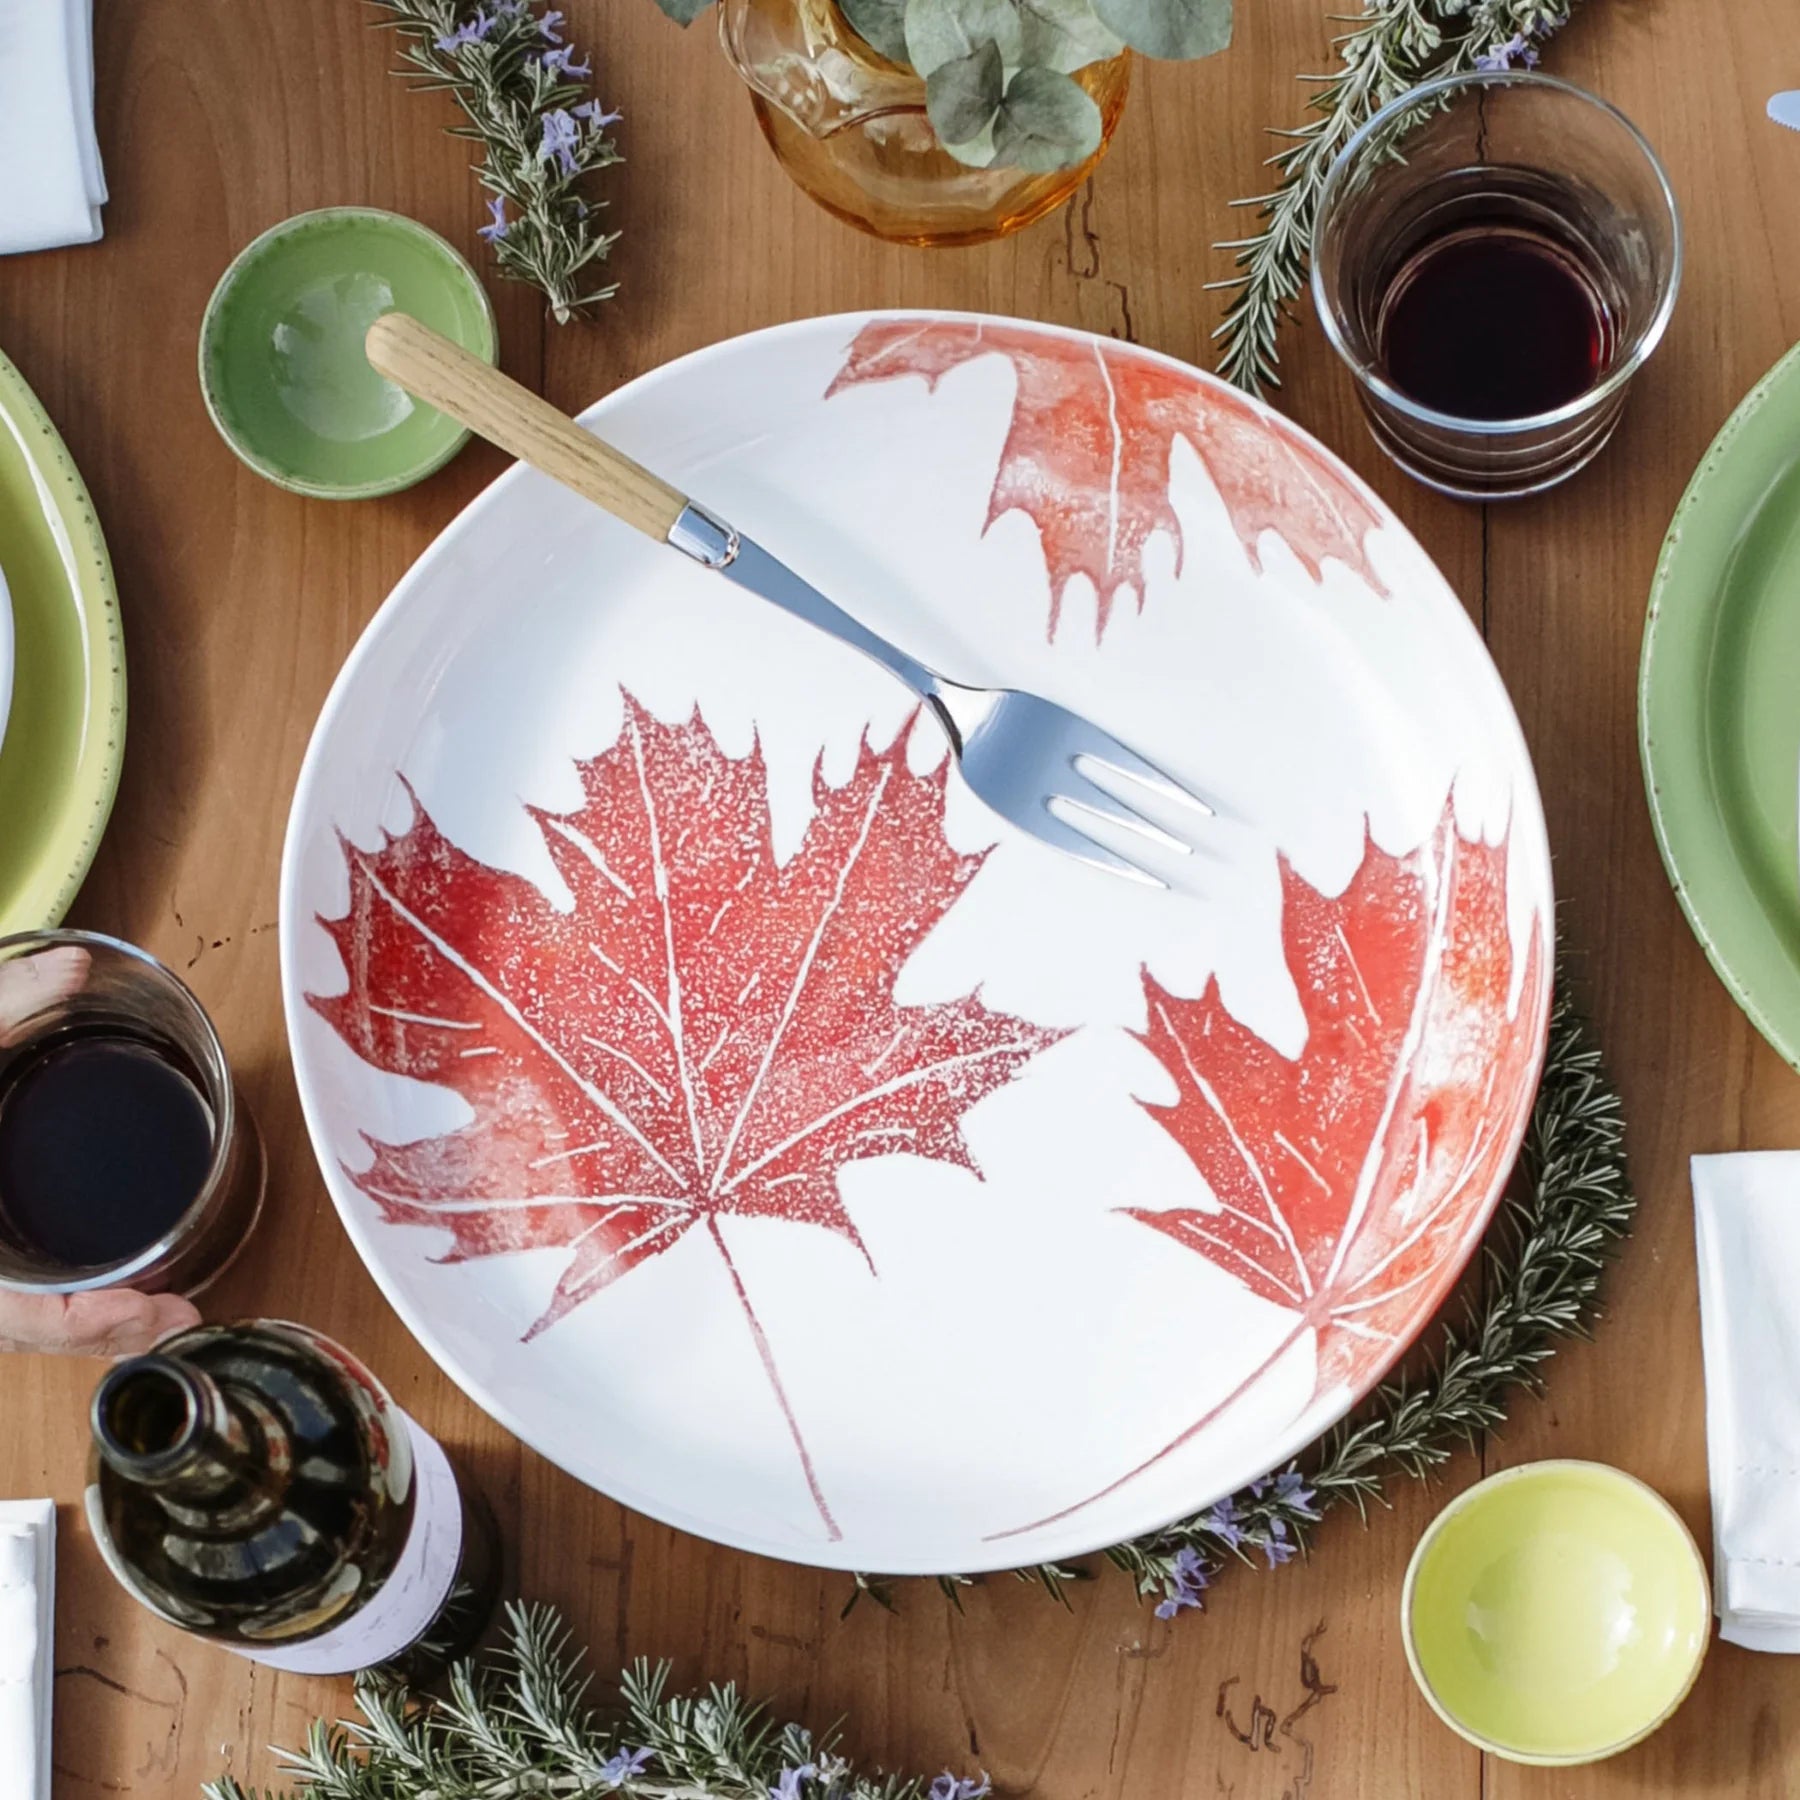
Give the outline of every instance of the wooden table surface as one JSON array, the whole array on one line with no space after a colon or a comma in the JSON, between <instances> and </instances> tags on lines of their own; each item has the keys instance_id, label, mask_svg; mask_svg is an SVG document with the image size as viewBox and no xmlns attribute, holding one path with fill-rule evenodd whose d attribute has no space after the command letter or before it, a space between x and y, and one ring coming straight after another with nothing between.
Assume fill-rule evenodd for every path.
<instances>
[{"instance_id":1,"label":"wooden table surface","mask_svg":"<svg viewBox=\"0 0 1800 1800\"><path fill-rule=\"evenodd\" d=\"M1436 1721L1410 1683L1395 1626L1400 1576L1417 1535L1478 1458L1431 1489L1403 1483L1392 1514L1330 1522L1311 1563L1224 1580L1208 1614L1160 1624L1116 1576L1074 1592L1067 1611L1007 1578L972 1591L959 1617L928 1584L903 1587L898 1614L844 1606L844 1579L718 1549L627 1513L527 1453L440 1376L383 1301L336 1222L304 1131L283 1038L277 976L277 860L295 773L328 684L376 605L426 543L503 465L481 446L408 495L346 507L288 497L239 467L210 428L194 378L194 341L208 290L237 247L286 214L336 201L388 206L428 222L480 263L481 201L441 99L407 94L355 0L99 0L99 130L113 195L100 245L0 261L0 341L57 420L93 490L119 575L130 657L130 741L116 815L73 920L135 939L183 970L218 1021L271 1150L271 1207L260 1238L208 1310L296 1316L356 1345L424 1422L470 1456L506 1524L520 1592L560 1603L604 1664L667 1654L684 1680L736 1679L817 1723L846 1715L855 1752L899 1768L986 1767L1002 1795L1265 1800L1800 1793L1800 1667L1716 1644L1696 1693L1660 1736L1604 1766L1558 1773L1484 1762ZM1687 281L1669 341L1640 380L1619 437L1598 465L1547 499L1484 510L1443 501L1397 476L1363 434L1347 379L1310 321L1288 339L1282 404L1388 496L1477 616L1521 714L1544 789L1567 945L1626 1103L1640 1214L1596 1342L1557 1356L1544 1402L1522 1403L1480 1467L1560 1453L1618 1462L1668 1494L1705 1541L1707 1501L1687 1155L1800 1143L1800 1082L1734 1008L1682 921L1654 849L1635 748L1635 675L1645 596L1665 524L1694 464L1738 397L1800 333L1800 143L1761 117L1770 90L1800 83L1796 0L1588 0L1550 61L1633 116L1668 160L1690 230ZM884 247L829 219L785 182L709 32L668 27L649 0L560 0L625 121L627 164L608 183L622 292L596 323L556 329L524 288L493 281L506 367L571 409L672 356L750 327L849 307L938 305L1050 318L1206 361L1230 199L1258 187L1265 126L1298 117L1297 74L1327 61L1326 0L1246 0L1232 51L1200 66L1142 68L1116 148L1071 209L1001 246L930 254ZM188 1795L217 1772L269 1779L267 1745L346 1705L342 1685L275 1675L162 1627L113 1588L76 1517L92 1364L16 1358L0 1374L0 1494L52 1493L64 1504L57 1654L56 1794Z\"/></svg>"}]
</instances>

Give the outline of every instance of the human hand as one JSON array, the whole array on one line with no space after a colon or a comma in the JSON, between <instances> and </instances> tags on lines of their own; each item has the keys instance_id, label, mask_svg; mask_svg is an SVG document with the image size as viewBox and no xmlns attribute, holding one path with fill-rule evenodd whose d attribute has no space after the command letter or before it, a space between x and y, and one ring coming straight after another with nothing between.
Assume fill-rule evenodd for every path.
<instances>
[{"instance_id":1,"label":"human hand","mask_svg":"<svg viewBox=\"0 0 1800 1800\"><path fill-rule=\"evenodd\" d=\"M38 951L13 957L0 964L0 1048L9 1047L23 1039L38 1014L78 993L85 983L91 962L89 952L79 945L59 944Z\"/></svg>"},{"instance_id":2,"label":"human hand","mask_svg":"<svg viewBox=\"0 0 1800 1800\"><path fill-rule=\"evenodd\" d=\"M101 1356L126 1356L145 1352L165 1337L199 1323L200 1315L191 1301L174 1294L150 1296L123 1288L62 1295L0 1291L0 1352L43 1352Z\"/></svg>"}]
</instances>

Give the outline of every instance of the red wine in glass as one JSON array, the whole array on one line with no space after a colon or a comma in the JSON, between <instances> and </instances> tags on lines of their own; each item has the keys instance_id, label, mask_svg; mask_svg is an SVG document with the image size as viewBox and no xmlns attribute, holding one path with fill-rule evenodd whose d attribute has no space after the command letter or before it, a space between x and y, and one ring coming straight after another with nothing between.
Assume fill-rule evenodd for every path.
<instances>
[{"instance_id":1,"label":"red wine in glass","mask_svg":"<svg viewBox=\"0 0 1800 1800\"><path fill-rule=\"evenodd\" d=\"M1605 371L1616 333L1600 284L1573 247L1542 228L1502 216L1457 225L1416 245L1393 272L1381 302L1376 331L1380 357L1387 379L1410 399L1439 413L1467 420L1509 421L1549 414L1589 393Z\"/></svg>"},{"instance_id":2,"label":"red wine in glass","mask_svg":"<svg viewBox=\"0 0 1800 1800\"><path fill-rule=\"evenodd\" d=\"M146 953L102 935L71 931L20 934L0 941L0 1287L56 1293L120 1284L150 1292L196 1293L228 1266L259 1216L267 1171L260 1136L232 1078L222 1045L193 992Z\"/></svg>"},{"instance_id":3,"label":"red wine in glass","mask_svg":"<svg viewBox=\"0 0 1800 1800\"><path fill-rule=\"evenodd\" d=\"M212 1161L213 1119L194 1073L176 1047L139 1030L75 1027L50 1034L9 1059L0 1071L0 1237L38 1262L71 1270L122 1263L165 1236L200 1195Z\"/></svg>"}]
</instances>

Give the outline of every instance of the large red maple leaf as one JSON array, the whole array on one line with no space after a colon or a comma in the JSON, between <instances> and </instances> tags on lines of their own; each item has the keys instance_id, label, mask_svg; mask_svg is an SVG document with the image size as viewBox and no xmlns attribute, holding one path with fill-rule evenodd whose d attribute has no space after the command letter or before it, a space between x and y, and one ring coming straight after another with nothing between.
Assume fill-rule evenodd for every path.
<instances>
[{"instance_id":1,"label":"large red maple leaf","mask_svg":"<svg viewBox=\"0 0 1800 1800\"><path fill-rule=\"evenodd\" d=\"M1341 895L1322 895L1282 862L1283 946L1308 1027L1299 1057L1285 1057L1225 1009L1215 979L1197 999L1176 998L1145 974L1148 1027L1140 1036L1176 1082L1175 1101L1145 1104L1205 1178L1217 1206L1125 1213L1206 1258L1264 1299L1293 1310L1294 1322L1271 1353L1224 1398L1126 1474L1056 1518L1110 1493L1184 1445L1225 1413L1309 1332L1316 1340L1314 1399L1331 1387L1370 1388L1433 1312L1466 1260L1495 1203L1529 1111L1547 1027L1549 994L1539 921L1533 918L1521 980L1516 985L1508 920L1506 846L1461 839L1449 807L1430 842L1401 859L1367 841L1361 866Z\"/></svg>"},{"instance_id":2,"label":"large red maple leaf","mask_svg":"<svg viewBox=\"0 0 1800 1800\"><path fill-rule=\"evenodd\" d=\"M326 925L349 975L347 992L310 1001L368 1064L458 1092L474 1114L461 1129L408 1143L370 1142L373 1163L349 1174L390 1222L448 1230L451 1262L544 1246L569 1250L569 1260L529 1338L694 1231L707 1234L724 1260L824 1523L837 1536L766 1334L724 1241L720 1218L748 1214L822 1226L867 1253L838 1193L838 1172L854 1161L904 1152L976 1171L959 1126L964 1112L1062 1034L988 1009L975 997L903 1007L893 997L901 967L969 883L983 858L955 852L942 831L945 768L913 774L902 737L883 754L863 746L851 779L835 788L814 774L815 814L795 855L775 861L761 749L727 758L700 719L663 724L628 696L620 739L580 770L584 800L573 814L533 813L574 904L562 911L529 881L466 856L417 806L409 829L369 852L345 842L350 909Z\"/></svg>"},{"instance_id":3,"label":"large red maple leaf","mask_svg":"<svg viewBox=\"0 0 1800 1800\"><path fill-rule=\"evenodd\" d=\"M1159 528L1173 539L1178 573L1184 554L1183 530L1170 500L1170 464L1175 437L1184 437L1205 464L1252 565L1260 569L1261 533L1274 530L1317 580L1328 557L1340 560L1385 593L1365 551L1365 539L1380 521L1375 507L1347 473L1302 432L1223 385L1125 346L984 321L902 318L877 320L862 328L828 393L904 375L920 375L933 390L943 375L983 355L999 354L1012 363L1018 383L1013 415L991 498L987 525L1015 508L1032 516L1041 534L1052 589L1047 633L1054 638L1066 583L1077 574L1088 576L1098 595L1096 631L1103 633L1117 592L1131 588L1143 605L1145 545Z\"/></svg>"}]
</instances>

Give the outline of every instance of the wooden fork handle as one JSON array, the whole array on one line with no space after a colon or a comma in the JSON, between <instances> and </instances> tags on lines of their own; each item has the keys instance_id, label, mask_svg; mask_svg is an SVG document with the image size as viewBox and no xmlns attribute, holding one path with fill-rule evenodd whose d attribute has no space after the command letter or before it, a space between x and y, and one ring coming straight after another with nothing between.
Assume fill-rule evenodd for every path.
<instances>
[{"instance_id":1,"label":"wooden fork handle","mask_svg":"<svg viewBox=\"0 0 1800 1800\"><path fill-rule=\"evenodd\" d=\"M517 458L548 475L654 539L665 542L688 502L683 494L583 428L550 403L411 316L393 311L374 321L366 334L366 354L377 372Z\"/></svg>"}]
</instances>

